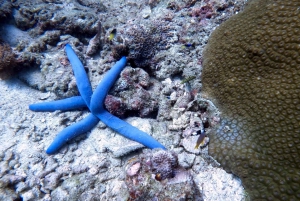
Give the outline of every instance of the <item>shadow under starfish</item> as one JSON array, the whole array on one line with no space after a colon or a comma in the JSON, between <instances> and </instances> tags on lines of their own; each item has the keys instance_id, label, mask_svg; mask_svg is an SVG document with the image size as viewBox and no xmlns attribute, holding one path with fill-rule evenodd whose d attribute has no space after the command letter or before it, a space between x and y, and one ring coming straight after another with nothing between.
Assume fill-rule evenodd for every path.
<instances>
[{"instance_id":1,"label":"shadow under starfish","mask_svg":"<svg viewBox=\"0 0 300 201\"><path fill-rule=\"evenodd\" d=\"M53 154L59 150L62 146L72 139L87 132L97 125L100 120L113 130L127 138L138 142L151 149L156 148L167 149L152 137L146 133L113 115L108 112L104 107L105 98L109 90L112 86L127 63L126 57L122 57L107 73L102 80L93 93L92 88L87 75L81 62L70 45L66 43L65 49L68 58L71 64L76 80L76 82L80 95L61 100L48 102L38 103L29 105L29 110L40 112L60 110L63 111L72 110L86 107L90 110L91 114L90 114L82 120L66 128L59 133L46 151L47 154Z\"/></svg>"}]
</instances>

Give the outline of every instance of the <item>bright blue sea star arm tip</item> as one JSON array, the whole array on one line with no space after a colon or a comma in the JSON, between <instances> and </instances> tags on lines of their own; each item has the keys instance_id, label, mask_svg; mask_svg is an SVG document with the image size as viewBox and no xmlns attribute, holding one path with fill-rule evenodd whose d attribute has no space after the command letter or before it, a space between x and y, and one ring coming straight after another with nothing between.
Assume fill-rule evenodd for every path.
<instances>
[{"instance_id":1,"label":"bright blue sea star arm tip","mask_svg":"<svg viewBox=\"0 0 300 201\"><path fill-rule=\"evenodd\" d=\"M66 44L65 49L67 56L71 64L76 80L77 87L80 93L80 94L88 107L90 106L90 102L92 94L93 94L90 82L83 66L82 62L81 62L72 48L69 44Z\"/></svg>"},{"instance_id":2,"label":"bright blue sea star arm tip","mask_svg":"<svg viewBox=\"0 0 300 201\"><path fill-rule=\"evenodd\" d=\"M91 130L92 128L96 126L99 121L99 119L95 116L92 114L90 114L82 120L66 128L59 133L55 138L51 144L46 151L47 154L53 154L56 152L64 145L69 141L74 138Z\"/></svg>"},{"instance_id":3,"label":"bright blue sea star arm tip","mask_svg":"<svg viewBox=\"0 0 300 201\"><path fill-rule=\"evenodd\" d=\"M156 148L160 148L166 150L166 148L151 136L128 123L116 117L105 110L104 109L101 113L97 114L97 117L105 124L109 127L123 136L127 138L140 143L147 147L152 149Z\"/></svg>"}]
</instances>

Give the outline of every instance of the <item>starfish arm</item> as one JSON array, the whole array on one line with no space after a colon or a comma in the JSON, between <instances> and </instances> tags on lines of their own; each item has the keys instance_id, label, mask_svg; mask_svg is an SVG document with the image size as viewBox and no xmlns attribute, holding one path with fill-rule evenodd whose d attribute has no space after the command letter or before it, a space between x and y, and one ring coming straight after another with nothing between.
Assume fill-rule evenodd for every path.
<instances>
[{"instance_id":1,"label":"starfish arm","mask_svg":"<svg viewBox=\"0 0 300 201\"><path fill-rule=\"evenodd\" d=\"M97 114L97 117L105 124L113 130L117 132L127 138L140 143L147 147L152 149L156 148L160 148L166 150L166 148L152 137L146 133L133 126L126 122L111 114L108 111L104 110L102 112Z\"/></svg>"},{"instance_id":2,"label":"starfish arm","mask_svg":"<svg viewBox=\"0 0 300 201\"><path fill-rule=\"evenodd\" d=\"M82 63L79 59L76 54L72 48L69 44L66 44L65 49L68 58L70 62L75 76L78 89L80 93L80 94L88 107L90 106L90 102L92 94L93 94L91 85Z\"/></svg>"},{"instance_id":3,"label":"starfish arm","mask_svg":"<svg viewBox=\"0 0 300 201\"><path fill-rule=\"evenodd\" d=\"M73 96L75 97L68 98L61 100L46 102L31 104L29 105L29 109L33 111L39 112L43 112L47 111L52 112L56 110L59 110L64 111L77 109L86 107L86 103L84 101L81 96Z\"/></svg>"},{"instance_id":4,"label":"starfish arm","mask_svg":"<svg viewBox=\"0 0 300 201\"><path fill-rule=\"evenodd\" d=\"M68 127L63 130L56 136L54 140L51 144L46 151L47 154L53 154L59 150L62 146L72 139L78 136L87 132L97 125L97 124L99 121L99 119L95 116L92 114L90 114L82 120Z\"/></svg>"},{"instance_id":5,"label":"starfish arm","mask_svg":"<svg viewBox=\"0 0 300 201\"><path fill-rule=\"evenodd\" d=\"M119 75L126 65L127 59L126 61L126 57L122 57L119 61L117 61L115 65L107 72L94 92L91 99L91 103L90 108L93 114L94 113L95 114L100 112L105 109L103 104L105 100L107 94L110 89L115 82Z\"/></svg>"}]
</instances>

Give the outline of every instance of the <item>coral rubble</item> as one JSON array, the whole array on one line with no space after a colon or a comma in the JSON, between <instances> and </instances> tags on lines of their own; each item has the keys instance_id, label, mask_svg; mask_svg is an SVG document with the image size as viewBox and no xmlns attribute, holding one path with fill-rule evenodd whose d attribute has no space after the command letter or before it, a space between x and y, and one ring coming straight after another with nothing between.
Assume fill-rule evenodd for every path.
<instances>
[{"instance_id":1,"label":"coral rubble","mask_svg":"<svg viewBox=\"0 0 300 201\"><path fill-rule=\"evenodd\" d=\"M168 151L158 150L153 150L155 151L146 152L135 158L129 159L126 166L126 184L129 190L130 200L134 201L149 200L171 200L175 201L184 200L193 200L198 201L202 200L201 194L197 189L194 182L191 174L186 170L178 166L178 157L176 153Z\"/></svg>"}]
</instances>

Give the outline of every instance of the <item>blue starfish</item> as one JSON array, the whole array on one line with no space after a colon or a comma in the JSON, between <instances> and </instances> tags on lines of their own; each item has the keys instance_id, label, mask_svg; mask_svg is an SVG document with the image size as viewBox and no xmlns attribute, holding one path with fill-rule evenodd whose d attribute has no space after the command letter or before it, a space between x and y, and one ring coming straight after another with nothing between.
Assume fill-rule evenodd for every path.
<instances>
[{"instance_id":1,"label":"blue starfish","mask_svg":"<svg viewBox=\"0 0 300 201\"><path fill-rule=\"evenodd\" d=\"M109 127L125 137L138 142L151 149L156 148L166 149L166 148L149 135L124 121L109 113L104 107L104 102L106 95L125 66L127 61L125 56L123 57L109 70L93 93L92 88L87 75L81 62L69 44L66 44L65 50L74 72L78 89L80 93L80 96L76 96L62 100L39 103L29 105L30 110L39 112L46 111L51 111L59 110L64 111L77 109L86 107L90 110L91 114L90 114L82 120L66 128L59 133L46 151L47 154L53 154L59 150L62 146L72 139L87 132L97 125L100 120Z\"/></svg>"}]
</instances>

